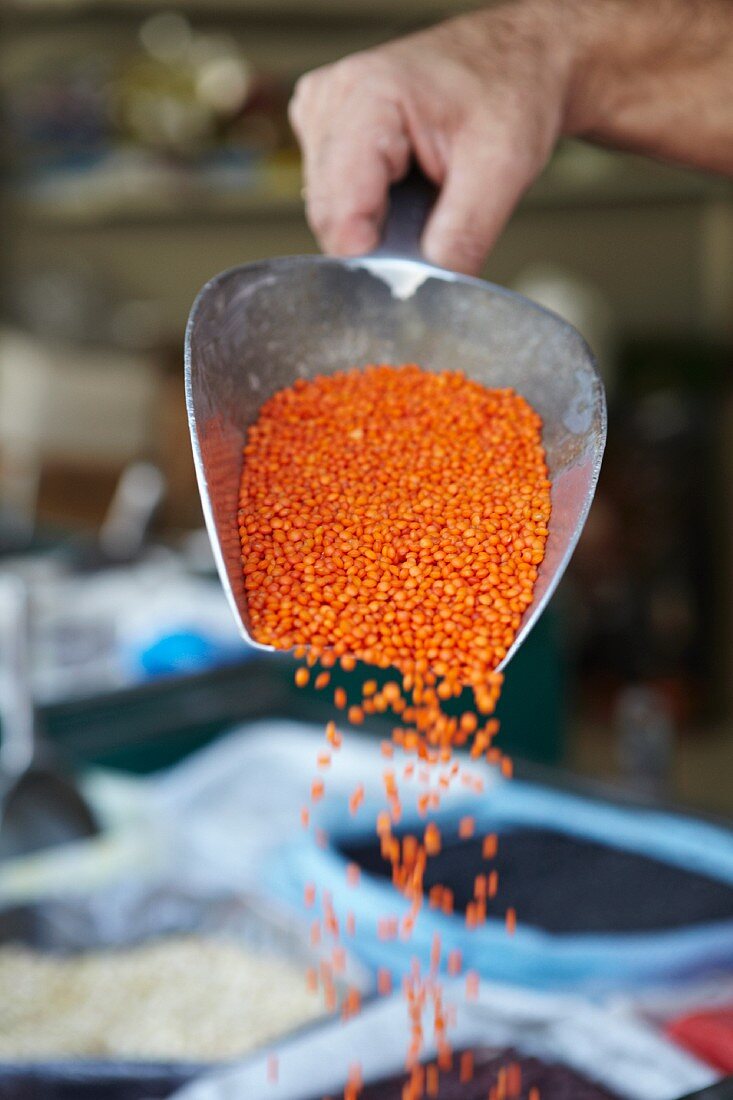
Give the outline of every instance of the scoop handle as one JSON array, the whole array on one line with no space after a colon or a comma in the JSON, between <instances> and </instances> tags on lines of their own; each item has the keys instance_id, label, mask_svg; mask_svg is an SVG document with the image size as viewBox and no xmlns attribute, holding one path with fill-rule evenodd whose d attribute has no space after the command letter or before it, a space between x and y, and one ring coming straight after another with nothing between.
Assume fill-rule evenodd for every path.
<instances>
[{"instance_id":1,"label":"scoop handle","mask_svg":"<svg viewBox=\"0 0 733 1100\"><path fill-rule=\"evenodd\" d=\"M390 257L414 259L422 259L420 245L422 234L437 196L437 190L414 161L404 178L392 185L390 189L388 210L383 229L381 242L373 254L380 257Z\"/></svg>"}]
</instances>

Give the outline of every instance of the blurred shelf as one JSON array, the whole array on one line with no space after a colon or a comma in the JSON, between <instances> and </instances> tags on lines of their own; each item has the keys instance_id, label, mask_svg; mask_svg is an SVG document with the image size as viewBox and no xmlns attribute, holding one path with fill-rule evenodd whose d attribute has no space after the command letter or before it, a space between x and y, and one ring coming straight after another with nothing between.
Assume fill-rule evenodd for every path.
<instances>
[{"instance_id":1,"label":"blurred shelf","mask_svg":"<svg viewBox=\"0 0 733 1100\"><path fill-rule=\"evenodd\" d=\"M596 206L717 200L733 198L733 187L728 179L662 164L645 158L609 152L595 147L574 143L561 149L544 173L528 192L524 201L531 207Z\"/></svg>"},{"instance_id":2,"label":"blurred shelf","mask_svg":"<svg viewBox=\"0 0 733 1100\"><path fill-rule=\"evenodd\" d=\"M299 190L294 190L290 193L278 193L265 188L245 188L240 192L230 192L182 199L156 194L129 196L125 198L84 202L21 199L14 202L14 213L27 224L62 229L96 228L102 226L186 223L195 218L196 224L221 221L228 222L271 216L302 216L303 205Z\"/></svg>"},{"instance_id":3,"label":"blurred shelf","mask_svg":"<svg viewBox=\"0 0 733 1100\"><path fill-rule=\"evenodd\" d=\"M258 18L280 19L284 17L303 19L373 20L388 18L396 24L431 20L486 6L485 0L403 0L397 5L394 0L180 0L175 10L194 16L235 19ZM167 5L156 0L0 0L0 13L9 17L42 19L75 16L123 16L138 17L164 10Z\"/></svg>"},{"instance_id":4,"label":"blurred shelf","mask_svg":"<svg viewBox=\"0 0 733 1100\"><path fill-rule=\"evenodd\" d=\"M51 228L56 230L138 225L175 225L236 222L262 218L303 218L299 168L295 165L264 172L258 181L224 188L195 184L195 177L190 176L178 183L168 175L156 187L152 173L148 184L117 193L108 184L96 193L88 178L81 189L66 181L62 194L15 194L10 198L17 228ZM621 157L592 149L574 149L558 157L523 199L523 209L540 210L579 208L598 209L629 205L733 201L733 189L728 181L697 173L665 167L631 157Z\"/></svg>"},{"instance_id":5,"label":"blurred shelf","mask_svg":"<svg viewBox=\"0 0 733 1100\"><path fill-rule=\"evenodd\" d=\"M303 205L300 190L300 169L298 165L259 171L248 181L243 169L241 188L231 184L219 189L204 178L197 179L195 172L176 179L175 175L162 171L157 181L153 170L117 191L106 172L104 183L96 191L91 177L79 176L78 187L71 175L56 192L48 186L45 193L15 192L9 198L17 223L72 229L113 225L177 223L195 219L198 225L203 221L233 221L272 216L302 216Z\"/></svg>"}]
</instances>

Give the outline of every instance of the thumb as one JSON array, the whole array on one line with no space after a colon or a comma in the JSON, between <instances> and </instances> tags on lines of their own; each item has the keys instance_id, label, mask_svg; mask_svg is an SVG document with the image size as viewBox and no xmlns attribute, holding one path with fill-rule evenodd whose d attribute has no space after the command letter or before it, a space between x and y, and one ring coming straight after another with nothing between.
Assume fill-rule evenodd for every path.
<instances>
[{"instance_id":1,"label":"thumb","mask_svg":"<svg viewBox=\"0 0 733 1100\"><path fill-rule=\"evenodd\" d=\"M513 155L510 143L492 137L485 148L477 148L475 139L471 142L465 139L454 148L443 186L422 238L422 249L427 261L470 275L479 273L489 252L526 186L525 164L519 156Z\"/></svg>"}]
</instances>

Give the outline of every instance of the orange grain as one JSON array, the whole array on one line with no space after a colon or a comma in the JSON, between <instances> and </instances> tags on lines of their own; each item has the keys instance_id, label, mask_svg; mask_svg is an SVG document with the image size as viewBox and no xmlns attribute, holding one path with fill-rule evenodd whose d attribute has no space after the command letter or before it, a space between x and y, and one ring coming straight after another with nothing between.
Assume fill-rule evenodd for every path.
<instances>
[{"instance_id":1,"label":"orange grain","mask_svg":"<svg viewBox=\"0 0 733 1100\"><path fill-rule=\"evenodd\" d=\"M385 940L410 934L423 901L425 863L442 848L436 823L428 821L422 837L392 835L403 813L398 774L415 782L417 813L428 818L454 782L480 794L484 783L451 760L454 749L463 747L511 777L512 764L493 743L499 723L492 717L504 678L495 670L506 656L529 604L545 550L551 506L540 419L522 397L509 389L488 389L455 371L429 372L411 364L371 366L301 380L268 398L247 435L237 517L244 583L252 634L257 642L293 652L307 664L294 674L299 687L309 683L311 666L321 662L313 684L320 690L329 685L332 666L353 672L358 661L395 673L380 686L376 677L363 681L361 702L349 705L345 687L335 687L334 703L357 726L368 716L392 712L400 723L380 750L389 761L398 749L415 761L383 774L386 807L375 818L382 854L391 865L393 884L411 902L407 915L380 919L377 934ZM438 978L440 950L435 941L430 978L414 974L405 986L411 1022L406 1100L415 1100L437 1088L438 1066L419 1067L425 1005L432 1003L440 1068L452 1063ZM472 928L486 920L486 900L497 893L497 872L478 875L465 918ZM451 890L437 885L429 891L428 903L449 917L455 904ZM467 687L473 691L474 707L452 718L446 705ZM354 1071L344 1091L345 1100L355 1100L362 1088L360 1072ZM338 935L337 917L324 901L324 927L328 935ZM349 812L356 815L365 798L361 783L349 797ZM327 1006L336 1006L332 971L322 981ZM330 749L339 749L341 735L330 721L325 732ZM475 834L474 818L464 816L458 834L466 840ZM496 835L482 839L483 858L496 857ZM466 996L478 995L478 974L466 973ZM357 996L348 994L341 1011L346 1017L358 1009ZM324 797L324 781L315 778L310 789L313 802ZM448 972L460 972L460 955L448 955ZM330 752L321 752L317 761L321 769L331 765ZM460 1064L461 1081L470 1079L467 1057ZM506 912L507 930L513 933L517 915ZM346 876L353 885L359 877L351 865ZM320 943L321 925L315 924L311 936ZM300 817L307 828L311 819L306 807ZM326 842L321 830L315 830L316 843ZM388 986L383 971L379 991Z\"/></svg>"},{"instance_id":2,"label":"orange grain","mask_svg":"<svg viewBox=\"0 0 733 1100\"><path fill-rule=\"evenodd\" d=\"M460 1055L459 1068L459 1079L461 1083L467 1083L472 1080L474 1072L474 1057L472 1051L465 1051Z\"/></svg>"},{"instance_id":3,"label":"orange grain","mask_svg":"<svg viewBox=\"0 0 733 1100\"><path fill-rule=\"evenodd\" d=\"M507 652L532 593L546 541L551 502L539 418L523 398L508 388L491 390L457 372L429 373L414 365L368 367L297 382L267 399L246 438L238 517L248 607L254 639L281 649L304 647L316 658L327 650L341 658L394 668L404 677L422 677L431 669L449 695L460 684L473 686L480 713L492 711L502 679L493 672ZM336 705L346 705L345 691L336 688ZM383 703L398 699L391 684Z\"/></svg>"},{"instance_id":4,"label":"orange grain","mask_svg":"<svg viewBox=\"0 0 733 1100\"><path fill-rule=\"evenodd\" d=\"M482 854L484 859L493 859L496 855L498 847L498 838L496 834L489 834L484 837L482 848Z\"/></svg>"}]
</instances>

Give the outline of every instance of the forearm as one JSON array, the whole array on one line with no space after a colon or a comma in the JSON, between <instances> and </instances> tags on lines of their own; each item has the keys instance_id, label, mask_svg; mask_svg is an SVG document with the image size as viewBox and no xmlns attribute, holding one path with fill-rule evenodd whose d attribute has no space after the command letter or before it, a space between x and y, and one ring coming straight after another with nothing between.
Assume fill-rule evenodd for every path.
<instances>
[{"instance_id":1,"label":"forearm","mask_svg":"<svg viewBox=\"0 0 733 1100\"><path fill-rule=\"evenodd\" d=\"M733 0L566 0L562 0L563 18L573 21L571 35L575 49L562 129L564 133L698 167L733 175Z\"/></svg>"},{"instance_id":2,"label":"forearm","mask_svg":"<svg viewBox=\"0 0 733 1100\"><path fill-rule=\"evenodd\" d=\"M361 254L376 247L386 210L389 185L404 174L413 156L440 191L422 239L423 252L433 263L476 274L521 195L542 170L559 136L571 135L733 175L733 0L505 0L499 3L327 66L300 79L291 107L291 119L303 147L308 219L325 250L340 254Z\"/></svg>"}]
</instances>

